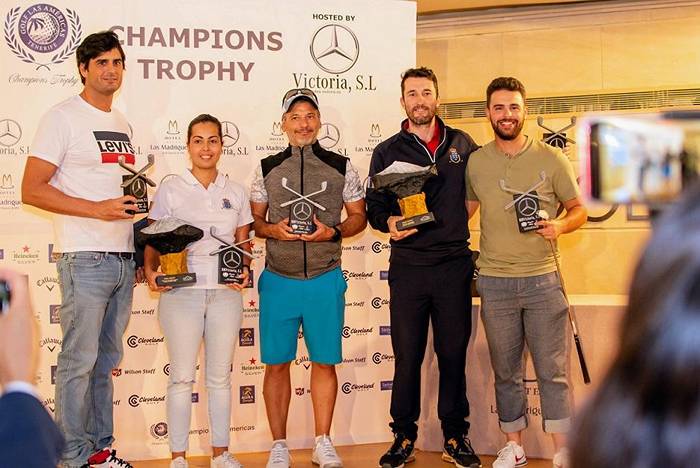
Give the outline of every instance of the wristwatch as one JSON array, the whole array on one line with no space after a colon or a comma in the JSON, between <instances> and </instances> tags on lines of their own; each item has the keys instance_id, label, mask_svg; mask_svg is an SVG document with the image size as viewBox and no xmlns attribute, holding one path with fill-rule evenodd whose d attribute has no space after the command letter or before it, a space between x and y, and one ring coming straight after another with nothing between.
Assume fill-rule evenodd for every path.
<instances>
[{"instance_id":1,"label":"wristwatch","mask_svg":"<svg viewBox=\"0 0 700 468\"><path fill-rule=\"evenodd\" d=\"M334 230L334 234L330 240L330 241L335 242L339 241L341 239L342 235L340 230L337 226L333 226L332 229Z\"/></svg>"}]
</instances>

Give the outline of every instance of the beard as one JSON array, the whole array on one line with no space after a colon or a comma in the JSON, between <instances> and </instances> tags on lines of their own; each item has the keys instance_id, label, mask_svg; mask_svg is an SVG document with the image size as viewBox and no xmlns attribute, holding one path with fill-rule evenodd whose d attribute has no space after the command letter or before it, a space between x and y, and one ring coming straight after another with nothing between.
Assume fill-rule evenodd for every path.
<instances>
[{"instance_id":1,"label":"beard","mask_svg":"<svg viewBox=\"0 0 700 468\"><path fill-rule=\"evenodd\" d=\"M518 121L514 119L502 119L495 122L492 119L491 124L493 129L495 133L500 139L504 140L509 141L513 140L519 136L523 128L524 124L524 120ZM505 121L517 122L511 129L507 130L502 129L498 124Z\"/></svg>"},{"instance_id":2,"label":"beard","mask_svg":"<svg viewBox=\"0 0 700 468\"><path fill-rule=\"evenodd\" d=\"M413 124L418 125L426 125L432 121L436 114L437 106L435 105L431 107L423 105L418 105L413 107L410 111L406 108L406 113L408 118ZM417 115L417 110L423 110L428 112L422 115Z\"/></svg>"}]
</instances>

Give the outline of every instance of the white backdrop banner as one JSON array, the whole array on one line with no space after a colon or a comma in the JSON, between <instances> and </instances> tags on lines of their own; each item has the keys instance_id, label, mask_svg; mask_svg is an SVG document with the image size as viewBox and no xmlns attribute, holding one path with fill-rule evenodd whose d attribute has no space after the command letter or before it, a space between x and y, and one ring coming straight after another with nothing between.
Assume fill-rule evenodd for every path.
<instances>
[{"instance_id":1,"label":"white backdrop banner","mask_svg":"<svg viewBox=\"0 0 700 468\"><path fill-rule=\"evenodd\" d=\"M62 347L59 320L60 295L55 267L52 263L53 243L50 214L22 205L20 191L23 168L40 117L48 108L82 89L75 61L75 49L89 33L109 29L119 34L127 57L124 84L114 103L129 119L137 155L136 167L144 167L148 153L155 156L155 165L147 174L156 181L189 165L185 145L187 123L199 113L211 113L223 122L224 150L219 169L246 187L259 160L284 148L288 142L280 127L282 93L293 87L309 87L319 95L323 124L318 138L324 147L348 156L364 178L374 146L397 131L403 114L399 105L401 72L415 63L416 9L414 2L383 0L244 0L95 2L86 0L52 0L48 3L2 0L3 37L0 46L0 265L29 273L36 313L42 329L39 388L49 409L54 410L54 378L57 355ZM369 231L344 243L343 268L349 286L343 343L345 360L338 370L339 392L333 435L338 444L348 444L388 440L388 406L393 368L388 319L388 288L382 272L388 268L388 240ZM131 321L124 337L125 357L114 373L115 434L120 453L130 459L166 458L168 452L164 401L169 368L166 350L157 319L157 296L141 284L136 286ZM263 366L259 360L258 297L255 287L245 290L244 319L232 371L234 405L231 429L233 451L266 451L270 438L262 396ZM289 420L289 440L292 447L309 446L313 439L313 422L309 389L310 365L302 339L292 373L293 396ZM190 445L192 455L210 453L203 366L199 369L192 400L194 405ZM262 257L253 264L256 281L264 264ZM263 242L258 241L255 251L263 255Z\"/></svg>"},{"instance_id":2,"label":"white backdrop banner","mask_svg":"<svg viewBox=\"0 0 700 468\"><path fill-rule=\"evenodd\" d=\"M293 87L309 87L319 95L323 125L318 138L324 147L350 157L362 176L366 175L371 154L376 144L396 132L404 115L399 105L401 72L415 63L415 2L378 0L243 0L94 2L86 0L51 0L51 4L1 0L3 34L0 48L0 264L29 274L35 308L42 335L38 385L46 406L53 412L55 365L62 344L59 323L60 295L54 263L51 216L22 204L20 194L22 172L40 116L54 104L82 90L73 55L76 47L89 33L112 28L122 40L127 57L124 85L114 104L130 119L138 169L146 164L147 154L155 155L155 165L147 174L156 181L189 165L185 145L187 123L204 111L223 120L224 150L219 169L247 187L259 160L284 148L288 142L280 128L282 93ZM339 390L332 435L339 445L391 440L388 424L394 360L390 341L388 270L389 238L369 230L343 243L343 273L348 283L342 365L338 366ZM130 460L168 457L168 429L165 417L165 394L170 365L157 318L157 296L143 284L135 286L132 316L124 338L125 358L113 372L116 446ZM264 265L264 242L258 241L254 249L260 257L253 263L254 285L244 293L244 317L232 368L233 408L230 431L232 451L261 451L269 449L270 438L262 395L263 369L259 351L257 278ZM482 330L474 312L474 334L468 357L468 385L472 414L472 442L479 453L494 453L504 442L497 428L492 376ZM300 334L298 355L292 366L292 394L288 438L291 447L310 447L313 441L313 419L309 386L310 362ZM436 413L437 379L431 340L424 363L420 447L440 451L442 442ZM204 367L200 366L192 396L194 408L190 436L190 452L194 455L210 453ZM551 455L550 443L541 432L537 384L528 370L530 456ZM598 320L580 317L582 330L612 330L602 309ZM593 377L602 375L606 354L591 355ZM574 366L574 394L587 394Z\"/></svg>"}]
</instances>

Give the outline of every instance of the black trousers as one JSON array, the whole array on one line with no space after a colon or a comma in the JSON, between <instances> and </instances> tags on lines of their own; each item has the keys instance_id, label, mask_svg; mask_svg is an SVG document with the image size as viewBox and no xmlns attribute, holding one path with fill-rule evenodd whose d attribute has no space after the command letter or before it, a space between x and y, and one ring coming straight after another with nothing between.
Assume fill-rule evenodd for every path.
<instances>
[{"instance_id":1,"label":"black trousers","mask_svg":"<svg viewBox=\"0 0 700 468\"><path fill-rule=\"evenodd\" d=\"M466 352L471 330L471 299L470 284L474 267L470 257L459 257L434 266L414 266L402 264L391 264L389 272L391 335L393 349L395 356L395 367L390 411L393 421L390 425L395 434L400 432L414 440L417 436L417 422L420 412L421 367L425 352L429 323L432 324L434 348L437 357L439 372L438 416L446 439L468 433L469 424L465 419L469 414L469 406L466 394Z\"/></svg>"}]
</instances>

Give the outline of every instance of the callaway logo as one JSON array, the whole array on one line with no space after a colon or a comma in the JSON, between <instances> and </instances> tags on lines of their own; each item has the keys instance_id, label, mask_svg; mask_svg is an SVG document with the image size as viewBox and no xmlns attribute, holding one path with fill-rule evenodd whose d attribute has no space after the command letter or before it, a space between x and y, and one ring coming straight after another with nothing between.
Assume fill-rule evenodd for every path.
<instances>
[{"instance_id":1,"label":"callaway logo","mask_svg":"<svg viewBox=\"0 0 700 468\"><path fill-rule=\"evenodd\" d=\"M0 122L0 145L7 147L13 146L18 143L22 135L22 131L20 125L16 121L9 119L2 119Z\"/></svg>"},{"instance_id":2,"label":"callaway logo","mask_svg":"<svg viewBox=\"0 0 700 468\"><path fill-rule=\"evenodd\" d=\"M334 125L330 123L323 123L319 131L318 138L319 143L326 149L334 148L338 143L340 139L340 133L338 128Z\"/></svg>"},{"instance_id":3,"label":"callaway logo","mask_svg":"<svg viewBox=\"0 0 700 468\"><path fill-rule=\"evenodd\" d=\"M354 66L358 59L359 53L359 43L354 33L348 28L344 26L336 24L330 24L324 26L317 30L312 39L310 47L310 52L313 59L317 66L328 73L339 74L347 71Z\"/></svg>"}]
</instances>

